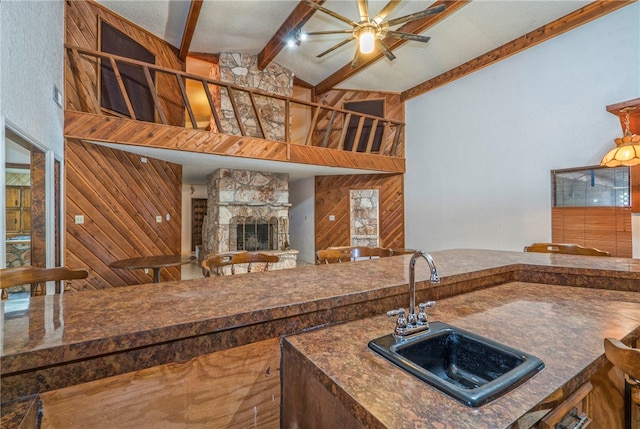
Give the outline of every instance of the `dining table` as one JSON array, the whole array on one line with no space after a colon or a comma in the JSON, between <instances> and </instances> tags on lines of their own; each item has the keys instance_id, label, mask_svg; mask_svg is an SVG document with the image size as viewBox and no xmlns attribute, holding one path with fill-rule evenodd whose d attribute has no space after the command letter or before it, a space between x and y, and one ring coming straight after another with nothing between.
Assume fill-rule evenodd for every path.
<instances>
[{"instance_id":1,"label":"dining table","mask_svg":"<svg viewBox=\"0 0 640 429\"><path fill-rule=\"evenodd\" d=\"M109 264L111 268L132 270L141 269L153 269L153 283L160 283L160 272L161 268L177 266L188 264L195 260L195 256L183 255L176 254L178 255L160 255L139 257L117 260Z\"/></svg>"}]
</instances>

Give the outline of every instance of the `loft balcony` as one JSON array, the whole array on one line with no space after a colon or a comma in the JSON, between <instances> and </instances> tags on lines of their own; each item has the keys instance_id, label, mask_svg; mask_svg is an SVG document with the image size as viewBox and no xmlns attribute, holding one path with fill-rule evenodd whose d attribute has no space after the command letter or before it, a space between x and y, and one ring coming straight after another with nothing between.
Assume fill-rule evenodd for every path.
<instances>
[{"instance_id":1,"label":"loft balcony","mask_svg":"<svg viewBox=\"0 0 640 429\"><path fill-rule=\"evenodd\" d=\"M404 173L404 123L397 121L247 88L111 54L65 45L66 74L65 137L91 142L176 151L298 164L344 168L383 173Z\"/></svg>"}]
</instances>

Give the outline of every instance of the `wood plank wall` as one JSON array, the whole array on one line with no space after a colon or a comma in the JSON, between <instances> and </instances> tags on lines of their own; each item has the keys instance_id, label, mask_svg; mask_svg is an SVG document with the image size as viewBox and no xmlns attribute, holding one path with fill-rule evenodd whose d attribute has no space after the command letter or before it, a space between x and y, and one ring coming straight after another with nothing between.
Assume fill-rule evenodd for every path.
<instances>
[{"instance_id":1,"label":"wood plank wall","mask_svg":"<svg viewBox=\"0 0 640 429\"><path fill-rule=\"evenodd\" d=\"M185 66L183 62L179 60L177 49L166 42L96 3L82 0L66 1L65 18L65 43L71 45L99 51L99 18L107 22L139 43L155 55L157 65L178 70L184 70ZM98 98L98 94L96 85L98 73L97 64L83 60L75 64L67 59L65 63L65 93L66 101L65 108L69 110L87 111L94 113L91 107L96 105ZM157 74L156 79L156 85L163 109L167 117L168 125L184 126L184 107L179 87L176 79L164 74ZM69 66L77 66L77 74Z\"/></svg>"},{"instance_id":2,"label":"wood plank wall","mask_svg":"<svg viewBox=\"0 0 640 429\"><path fill-rule=\"evenodd\" d=\"M319 103L334 107L344 108L344 103L355 101L374 100L385 99L385 107L384 118L404 122L405 118L404 106L404 102L401 101L400 94L396 93L368 91L340 90L335 90L331 90L319 96L316 101ZM318 119L318 130L325 130L330 117L327 115ZM402 138L398 149L397 156L404 157L404 138ZM342 125L341 121L333 124L334 133L340 133ZM337 138L332 138L336 142L340 140ZM322 137L325 134L320 134L318 138ZM336 146L331 148L337 149Z\"/></svg>"},{"instance_id":3,"label":"wood plank wall","mask_svg":"<svg viewBox=\"0 0 640 429\"><path fill-rule=\"evenodd\" d=\"M402 173L393 175L361 175L339 176L316 176L315 181L315 248L318 250L333 246L350 246L350 189L379 189L379 207L380 239L381 247L400 248L405 247L404 226L404 185ZM329 221L329 215L335 215L335 221Z\"/></svg>"},{"instance_id":4,"label":"wood plank wall","mask_svg":"<svg viewBox=\"0 0 640 429\"><path fill-rule=\"evenodd\" d=\"M107 266L115 260L143 256L167 254L179 254L181 249L181 198L182 166L149 158L145 164L137 155L67 138L65 151L66 167L66 252L66 265L72 268L90 268L90 274L86 280L75 280L70 284L73 290L101 289L131 284L150 283L152 278L141 270L132 271L111 269ZM180 279L180 267L161 269L162 281ZM84 215L84 224L75 224L75 215ZM162 222L156 223L157 215L162 216ZM165 215L170 214L170 220L166 222Z\"/></svg>"},{"instance_id":5,"label":"wood plank wall","mask_svg":"<svg viewBox=\"0 0 640 429\"><path fill-rule=\"evenodd\" d=\"M573 243L588 247L594 247L598 249L610 252L612 256L632 258L632 241L631 208L613 207L553 207L552 212L552 241L558 243Z\"/></svg>"},{"instance_id":6,"label":"wood plank wall","mask_svg":"<svg viewBox=\"0 0 640 429\"><path fill-rule=\"evenodd\" d=\"M184 363L168 364L85 383L47 392L41 394L43 413L42 428L90 428L98 426L105 428L251 428L276 429L280 427L280 342L279 337L198 357Z\"/></svg>"}]
</instances>

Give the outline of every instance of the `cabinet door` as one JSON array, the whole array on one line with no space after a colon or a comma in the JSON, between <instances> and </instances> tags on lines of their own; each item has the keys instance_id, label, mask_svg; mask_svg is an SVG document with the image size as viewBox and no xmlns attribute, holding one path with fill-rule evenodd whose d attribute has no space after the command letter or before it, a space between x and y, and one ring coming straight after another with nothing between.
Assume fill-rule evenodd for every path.
<instances>
[{"instance_id":1,"label":"cabinet door","mask_svg":"<svg viewBox=\"0 0 640 429\"><path fill-rule=\"evenodd\" d=\"M21 188L13 186L6 186L6 207L20 207L21 203Z\"/></svg>"},{"instance_id":2,"label":"cabinet door","mask_svg":"<svg viewBox=\"0 0 640 429\"><path fill-rule=\"evenodd\" d=\"M30 234L31 225L30 224L31 218L30 209L26 208L22 210L21 219L21 232L26 234Z\"/></svg>"},{"instance_id":3,"label":"cabinet door","mask_svg":"<svg viewBox=\"0 0 640 429\"><path fill-rule=\"evenodd\" d=\"M7 234L16 234L21 232L21 210L18 208L6 208L6 230Z\"/></svg>"},{"instance_id":4,"label":"cabinet door","mask_svg":"<svg viewBox=\"0 0 640 429\"><path fill-rule=\"evenodd\" d=\"M22 207L30 207L30 205L31 189L27 187L23 187L21 195L22 195Z\"/></svg>"}]
</instances>

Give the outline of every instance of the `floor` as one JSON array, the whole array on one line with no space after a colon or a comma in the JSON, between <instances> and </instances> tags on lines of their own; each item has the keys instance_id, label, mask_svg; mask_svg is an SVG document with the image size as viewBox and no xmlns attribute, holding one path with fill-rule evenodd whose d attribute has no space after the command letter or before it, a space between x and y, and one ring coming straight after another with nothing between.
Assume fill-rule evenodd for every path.
<instances>
[{"instance_id":1,"label":"floor","mask_svg":"<svg viewBox=\"0 0 640 429\"><path fill-rule=\"evenodd\" d=\"M202 268L199 266L197 262L191 262L193 263L183 265L181 268L181 280L187 280L203 278Z\"/></svg>"}]
</instances>

